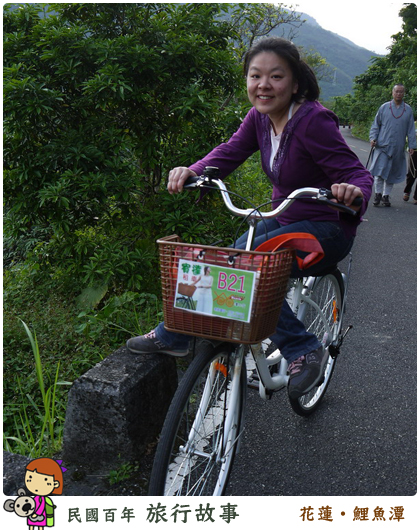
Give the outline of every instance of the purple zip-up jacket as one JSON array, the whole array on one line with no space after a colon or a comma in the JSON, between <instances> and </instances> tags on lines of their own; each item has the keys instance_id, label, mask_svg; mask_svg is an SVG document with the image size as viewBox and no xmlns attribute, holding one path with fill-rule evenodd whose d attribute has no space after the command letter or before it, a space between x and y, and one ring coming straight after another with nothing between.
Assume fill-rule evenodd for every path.
<instances>
[{"instance_id":1,"label":"purple zip-up jacket","mask_svg":"<svg viewBox=\"0 0 420 530\"><path fill-rule=\"evenodd\" d=\"M303 220L340 222L347 236L353 236L367 207L372 190L373 178L346 143L339 130L338 120L334 113L323 107L320 103L307 101L299 108L283 130L280 145L271 171L270 165L271 143L271 124L268 116L260 113L254 107L250 110L238 130L227 143L223 143L214 149L205 157L189 167L200 176L206 166L219 167L221 174L221 178L225 178L255 152L260 149L262 168L273 184L272 200L280 200L296 189L303 187L319 187L330 188L333 183L349 183L358 186L364 195L364 201L358 216L354 217L340 214L327 206L321 205L311 200L298 200L277 219L283 226Z\"/></svg>"}]
</instances>

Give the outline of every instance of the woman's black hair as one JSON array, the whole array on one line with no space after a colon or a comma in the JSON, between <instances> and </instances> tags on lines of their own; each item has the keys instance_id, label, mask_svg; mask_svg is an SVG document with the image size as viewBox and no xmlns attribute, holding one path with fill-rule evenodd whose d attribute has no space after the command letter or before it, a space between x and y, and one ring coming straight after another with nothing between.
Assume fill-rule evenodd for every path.
<instances>
[{"instance_id":1,"label":"woman's black hair","mask_svg":"<svg viewBox=\"0 0 420 530\"><path fill-rule=\"evenodd\" d=\"M243 68L245 76L247 76L250 64L253 58L257 55L263 52L272 52L286 61L291 69L294 77L298 85L298 92L293 95L292 99L298 101L304 98L310 101L314 101L318 99L320 92L319 86L314 72L310 66L301 59L298 48L291 42L285 39L278 37L264 37L255 42L245 55Z\"/></svg>"}]
</instances>

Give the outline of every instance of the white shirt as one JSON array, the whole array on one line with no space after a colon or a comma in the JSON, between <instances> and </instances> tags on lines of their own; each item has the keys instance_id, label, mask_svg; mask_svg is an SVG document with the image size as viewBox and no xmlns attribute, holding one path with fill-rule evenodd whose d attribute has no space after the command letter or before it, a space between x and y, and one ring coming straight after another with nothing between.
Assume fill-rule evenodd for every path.
<instances>
[{"instance_id":1,"label":"white shirt","mask_svg":"<svg viewBox=\"0 0 420 530\"><path fill-rule=\"evenodd\" d=\"M282 134L281 132L279 135L275 135L273 128L271 128L271 146L270 167L272 170L275 157L279 148ZM288 117L288 121L290 120L293 114L293 111L295 103L293 101L289 109Z\"/></svg>"}]
</instances>

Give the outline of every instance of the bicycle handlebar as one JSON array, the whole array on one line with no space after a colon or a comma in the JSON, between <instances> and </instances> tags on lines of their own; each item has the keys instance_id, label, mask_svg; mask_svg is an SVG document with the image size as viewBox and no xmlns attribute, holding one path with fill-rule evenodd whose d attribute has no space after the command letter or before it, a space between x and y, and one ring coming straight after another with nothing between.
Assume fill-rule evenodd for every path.
<instances>
[{"instance_id":1,"label":"bicycle handlebar","mask_svg":"<svg viewBox=\"0 0 420 530\"><path fill-rule=\"evenodd\" d=\"M294 191L286 198L281 203L278 207L269 212L261 212L256 208L241 209L232 204L229 193L223 181L213 176L218 172L217 168L206 168L204 175L195 177L189 177L184 184L185 189L201 187L212 188L217 188L222 192L222 196L226 206L230 212L237 216L251 219L256 218L260 219L264 218L268 219L277 217L283 212L288 209L294 200L301 198L312 199L320 203L329 205L340 211L351 215L356 216L358 212L343 204L332 201L333 196L331 190L320 188L307 187L298 189ZM355 206L360 206L363 200L360 196L351 203Z\"/></svg>"}]
</instances>

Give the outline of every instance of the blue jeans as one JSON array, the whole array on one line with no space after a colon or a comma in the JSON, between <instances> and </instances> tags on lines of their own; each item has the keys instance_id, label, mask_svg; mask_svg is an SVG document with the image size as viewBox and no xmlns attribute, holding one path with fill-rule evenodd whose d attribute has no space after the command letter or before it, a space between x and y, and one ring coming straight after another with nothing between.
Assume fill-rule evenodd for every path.
<instances>
[{"instance_id":1,"label":"blue jeans","mask_svg":"<svg viewBox=\"0 0 420 530\"><path fill-rule=\"evenodd\" d=\"M300 270L295 262L293 266L291 276L295 278L320 274L325 269L335 265L349 253L353 244L354 237L346 237L339 223L322 221L316 222L306 220L284 226L281 226L276 219L258 222L253 248L255 248L265 241L282 234L300 232L309 233L315 236L322 246L325 256L321 261L304 271ZM277 325L276 331L270 338L278 347L289 364L298 358L319 348L320 344L315 335L307 332L304 326L295 316L285 300L282 309ZM188 346L192 337L167 331L162 322L156 329L156 337L170 348L183 349ZM247 232L236 241L235 248L246 248Z\"/></svg>"}]
</instances>

